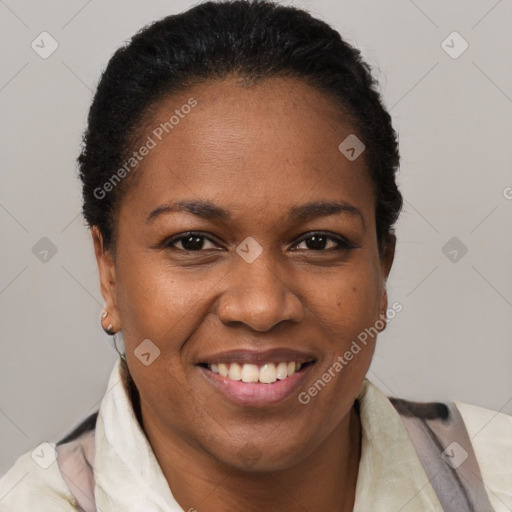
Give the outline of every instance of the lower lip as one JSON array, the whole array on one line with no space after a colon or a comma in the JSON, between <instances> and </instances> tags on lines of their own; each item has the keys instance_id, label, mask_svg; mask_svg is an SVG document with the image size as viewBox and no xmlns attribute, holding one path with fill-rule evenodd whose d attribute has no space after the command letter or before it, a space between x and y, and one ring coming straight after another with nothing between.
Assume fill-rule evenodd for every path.
<instances>
[{"instance_id":1,"label":"lower lip","mask_svg":"<svg viewBox=\"0 0 512 512\"><path fill-rule=\"evenodd\" d=\"M211 383L233 402L241 406L264 407L276 404L284 400L292 395L297 391L313 364L309 364L297 372L283 380L278 380L273 383L247 383L230 379L201 366L199 368Z\"/></svg>"}]
</instances>

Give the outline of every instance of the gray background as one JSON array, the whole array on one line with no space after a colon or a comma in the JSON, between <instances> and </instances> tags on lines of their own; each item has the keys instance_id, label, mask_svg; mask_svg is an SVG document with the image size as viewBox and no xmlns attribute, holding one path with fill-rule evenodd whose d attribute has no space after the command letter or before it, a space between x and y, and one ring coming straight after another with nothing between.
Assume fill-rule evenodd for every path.
<instances>
[{"instance_id":1,"label":"gray background","mask_svg":"<svg viewBox=\"0 0 512 512\"><path fill-rule=\"evenodd\" d=\"M404 307L380 338L369 378L386 393L419 400L456 399L512 414L512 235L512 187L512 89L512 1L306 0L291 3L305 7L337 28L347 40L357 45L374 68L400 137L402 160L399 182L407 203L398 226L397 258L389 281L390 302L399 301ZM99 323L102 302L90 235L80 218L80 190L75 164L92 94L101 72L115 49L148 22L192 6L190 1L77 0L57 1L0 0L0 29L2 64L0 68L1 156L0 220L2 243L0 274L1 347L0 388L0 475L22 454L45 440L54 442L98 406L116 355ZM43 30L49 32L60 46L48 59L42 59L30 46ZM470 44L465 53L454 59L441 47L444 40L455 30ZM41 262L37 244L45 236L58 250ZM456 53L462 45L452 37L446 42ZM453 246L443 249L452 237L458 237ZM462 256L463 243L469 252Z\"/></svg>"}]
</instances>

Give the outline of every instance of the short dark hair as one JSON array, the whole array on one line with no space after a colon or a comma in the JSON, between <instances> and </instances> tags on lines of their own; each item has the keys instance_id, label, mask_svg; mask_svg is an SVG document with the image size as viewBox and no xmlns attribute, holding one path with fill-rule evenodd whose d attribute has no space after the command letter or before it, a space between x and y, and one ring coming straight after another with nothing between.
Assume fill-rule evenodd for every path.
<instances>
[{"instance_id":1,"label":"short dark hair","mask_svg":"<svg viewBox=\"0 0 512 512\"><path fill-rule=\"evenodd\" d=\"M88 116L88 125L83 137L82 149L78 159L79 173L83 186L83 214L88 227L99 226L106 249L115 252L117 213L122 197L133 177L129 176L102 198L97 192L134 150L146 114L165 97L207 80L226 78L232 74L251 81L274 77L293 77L304 81L331 97L346 116L366 146L364 154L374 187L377 237L380 253L394 232L394 226L402 207L402 197L394 180L399 163L398 139L389 115L382 103L377 81L372 77L371 68L361 57L360 51L345 42L336 30L303 10L264 0L233 0L221 2L208 1L177 15L170 15L143 28L112 56L100 79Z\"/></svg>"}]
</instances>

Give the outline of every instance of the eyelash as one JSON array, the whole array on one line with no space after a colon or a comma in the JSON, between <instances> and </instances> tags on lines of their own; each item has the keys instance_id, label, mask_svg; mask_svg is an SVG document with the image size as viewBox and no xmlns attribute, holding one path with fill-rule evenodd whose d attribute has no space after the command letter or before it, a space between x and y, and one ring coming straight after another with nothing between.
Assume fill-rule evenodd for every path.
<instances>
[{"instance_id":1,"label":"eyelash","mask_svg":"<svg viewBox=\"0 0 512 512\"><path fill-rule=\"evenodd\" d=\"M321 236L335 242L338 246L333 248L316 250L310 249L311 251L318 252L327 252L333 250L349 250L357 247L342 237L336 236L327 232L315 231L307 234L297 241L296 246L314 236ZM201 232L187 232L171 238L163 242L163 248L177 249L174 245L178 242L191 236L198 236L205 239L214 244L216 243ZM189 251L185 249L178 249L180 251L189 253L194 252L203 252L208 249L200 249L196 251Z\"/></svg>"}]
</instances>

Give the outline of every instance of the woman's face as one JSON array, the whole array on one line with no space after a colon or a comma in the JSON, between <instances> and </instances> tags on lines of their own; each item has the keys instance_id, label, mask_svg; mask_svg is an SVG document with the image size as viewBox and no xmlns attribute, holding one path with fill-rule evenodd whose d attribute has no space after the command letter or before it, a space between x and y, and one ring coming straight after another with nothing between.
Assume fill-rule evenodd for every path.
<instances>
[{"instance_id":1,"label":"woman's face","mask_svg":"<svg viewBox=\"0 0 512 512\"><path fill-rule=\"evenodd\" d=\"M354 131L329 98L298 80L277 78L244 88L231 79L195 86L160 103L143 139L149 149L133 172L139 175L120 206L115 262L102 249L97 230L93 230L103 292L113 325L123 330L128 366L140 394L144 426L237 468L264 470L289 468L313 452L348 414L369 368L376 340L370 336L346 357L362 332L376 324L387 305L385 283L393 258L393 247L380 260L377 246L374 198L364 153L353 161L337 148ZM237 362L244 378L275 382L244 382L239 379ZM298 373L287 363L303 363ZM173 124L162 127L174 114Z\"/></svg>"}]
</instances>

